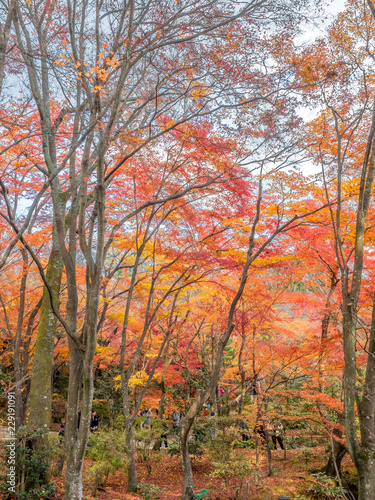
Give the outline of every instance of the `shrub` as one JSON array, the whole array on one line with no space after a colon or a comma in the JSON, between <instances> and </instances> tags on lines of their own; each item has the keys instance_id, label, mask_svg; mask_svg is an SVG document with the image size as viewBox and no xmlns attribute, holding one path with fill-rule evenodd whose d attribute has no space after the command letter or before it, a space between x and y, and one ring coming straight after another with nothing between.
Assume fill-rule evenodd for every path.
<instances>
[{"instance_id":1,"label":"shrub","mask_svg":"<svg viewBox=\"0 0 375 500\"><path fill-rule=\"evenodd\" d=\"M252 465L249 461L248 457L243 455L242 451L235 448L238 443L242 443L238 439L240 433L236 421L228 417L223 417L216 419L217 423L218 431L216 439L211 439L208 444L210 457L215 469L211 472L210 477L223 479L226 485L232 482L236 490L236 499L240 496L245 484L246 477L250 475L253 469Z\"/></svg>"},{"instance_id":2,"label":"shrub","mask_svg":"<svg viewBox=\"0 0 375 500\"><path fill-rule=\"evenodd\" d=\"M161 490L160 488L155 485L147 483L142 480L138 485L137 489L143 496L143 500L156 500L161 498L161 494L165 491L165 489Z\"/></svg>"},{"instance_id":3,"label":"shrub","mask_svg":"<svg viewBox=\"0 0 375 500\"><path fill-rule=\"evenodd\" d=\"M142 480L138 485L137 489L143 496L143 500L157 500L163 497L159 496L165 491L165 489L161 490L159 487L154 484L146 483L142 478Z\"/></svg>"},{"instance_id":4,"label":"shrub","mask_svg":"<svg viewBox=\"0 0 375 500\"><path fill-rule=\"evenodd\" d=\"M7 476L8 466L9 449L7 445L10 441L5 441L2 445L4 451L1 455L3 463L1 469L4 475L0 480L1 488L4 494L3 498L15 497L18 499L36 500L48 498L53 495L55 491L55 487L53 483L44 484L49 471L49 460L50 452L47 446L33 447L34 443L47 435L42 430L32 431L25 426L19 429L16 436L15 459L16 483L16 491L15 495L8 490Z\"/></svg>"},{"instance_id":5,"label":"shrub","mask_svg":"<svg viewBox=\"0 0 375 500\"><path fill-rule=\"evenodd\" d=\"M125 422L123 414L119 414L114 421L113 426L112 426L114 430L118 430L120 431L124 430L125 426Z\"/></svg>"},{"instance_id":6,"label":"shrub","mask_svg":"<svg viewBox=\"0 0 375 500\"><path fill-rule=\"evenodd\" d=\"M234 444L234 448L237 449L245 449L249 448L251 449L255 449L255 442L252 440L247 440L243 441L241 440L237 440Z\"/></svg>"},{"instance_id":7,"label":"shrub","mask_svg":"<svg viewBox=\"0 0 375 500\"><path fill-rule=\"evenodd\" d=\"M92 408L93 412L95 410L100 420L100 423L105 424L109 424L110 420L109 411L109 406L107 401L105 400L94 400L92 403Z\"/></svg>"},{"instance_id":8,"label":"shrub","mask_svg":"<svg viewBox=\"0 0 375 500\"><path fill-rule=\"evenodd\" d=\"M168 449L168 454L171 456L179 455L180 453L180 447L178 443L170 443Z\"/></svg>"},{"instance_id":9,"label":"shrub","mask_svg":"<svg viewBox=\"0 0 375 500\"><path fill-rule=\"evenodd\" d=\"M333 478L327 476L323 473L319 472L320 473L311 474L316 480L316 484L313 485L306 488L305 492L313 498L317 500L337 500L342 499L342 495L340 489Z\"/></svg>"},{"instance_id":10,"label":"shrub","mask_svg":"<svg viewBox=\"0 0 375 500\"><path fill-rule=\"evenodd\" d=\"M97 487L105 485L110 474L117 470L122 468L126 470L127 463L125 433L120 431L104 431L92 433L88 444L87 453L88 458L93 459L93 464L89 470L89 479L94 482L93 494L96 495Z\"/></svg>"}]
</instances>

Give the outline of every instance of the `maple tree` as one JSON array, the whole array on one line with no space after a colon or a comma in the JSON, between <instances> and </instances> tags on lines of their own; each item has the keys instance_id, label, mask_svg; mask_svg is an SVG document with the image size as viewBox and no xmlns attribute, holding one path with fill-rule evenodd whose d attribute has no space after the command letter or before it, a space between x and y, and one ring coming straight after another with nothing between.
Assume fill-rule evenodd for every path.
<instances>
[{"instance_id":1,"label":"maple tree","mask_svg":"<svg viewBox=\"0 0 375 500\"><path fill-rule=\"evenodd\" d=\"M230 36L221 37L222 27L244 18L243 30L249 29L246 15L267 7L261 3L245 5L243 11L237 11L229 4L216 10L210 3L211 18L205 15L199 20L200 13L206 12L208 4L194 3L194 16L189 2L181 9L178 4L165 5L164 10L150 4L138 11L132 2L122 7L122 15L115 14L106 6L97 6L97 21L88 29L90 18L86 16L85 5L68 3L44 4L37 12L31 3L18 6L18 14L14 20L20 64L23 64L40 120L40 147L43 153L41 164L33 163L45 180L43 189L50 188L54 215L53 242L56 253L52 250L50 264L45 274L36 254L24 237L19 237L38 267L46 287L41 317L51 318L47 332L43 331L43 320L40 324L40 338L49 345L48 352L38 341L34 362L34 383L42 379L41 371L46 375L52 352L52 337L55 327L53 315L57 317L68 335L70 371L66 429L67 467L65 496L69 498L82 498L81 474L83 457L86 445L92 396L92 366L96 345L96 322L101 284L101 273L108 250L119 227L146 207L163 203L227 177L226 165L217 164L215 168L224 169L216 174L202 172L182 189L164 194L137 206L108 232L106 220L106 192L112 181L129 159L153 141L194 117L238 106L237 97L230 89L234 78L238 78L239 68L223 73L224 60L215 58L220 43L228 55L238 47L239 39L232 41ZM77 243L86 263L86 301L83 322L78 321ZM259 94L255 85L253 95L239 104L251 108L252 104L272 92L272 80L258 72L244 75L244 85L252 87L257 73L263 87ZM50 404L42 405L32 385L30 396L30 421L47 422ZM213 71L221 75L221 87L211 85L210 78L196 63L197 55L210 59ZM63 264L66 274L67 292L66 315L59 312L57 301ZM182 22L194 28L182 37L178 34ZM212 39L214 43L204 44L202 39L216 30L218 37ZM81 425L76 438L77 417L81 393ZM68 25L59 27L58 20L62 14L67 15ZM227 88L225 99L232 98L229 107L221 101ZM287 103L280 100L278 107L285 107ZM45 351L42 363L38 353ZM270 131L276 125L270 120ZM182 65L175 65L181 59Z\"/></svg>"},{"instance_id":2,"label":"maple tree","mask_svg":"<svg viewBox=\"0 0 375 500\"><path fill-rule=\"evenodd\" d=\"M115 400L123 415L128 457L128 490L137 491L136 450L133 433L141 406L158 407L160 416L176 407L184 412L178 431L183 475L182 500L191 499L194 493L190 438L205 403L210 402L219 414L234 410L252 426L259 425L263 410L273 416L313 420L323 426L333 449L327 470L338 472L347 446L359 476L359 500L368 500L374 487L374 416L373 211L374 150L373 59L374 6L351 0L324 37L301 47L296 37L307 14L307 2L228 2L213 0L99 2L63 1L19 2L12 0L1 9L0 44L1 137L0 142L0 283L1 350L4 361L1 382L16 391L17 426L45 431L31 444L35 451L46 445L53 407L53 384L59 384L57 370L69 375L65 437L66 458L65 499L83 499L82 475L93 397ZM293 169L308 159L322 167L322 173L310 178ZM317 108L317 117L306 125L296 114L301 103ZM11 86L16 75L21 96L15 100ZM272 449L267 446L268 472L272 474ZM344 411L346 442L343 438L342 412ZM257 474L260 447L257 440Z\"/></svg>"},{"instance_id":3,"label":"maple tree","mask_svg":"<svg viewBox=\"0 0 375 500\"><path fill-rule=\"evenodd\" d=\"M368 56L372 57L372 45L374 22L374 10L371 2L361 5L355 2L349 2L346 11L341 14L329 30L327 38L317 43L316 62L311 59L311 49L307 53L306 63L301 64L301 77L314 88L311 99L320 100L323 110L311 127L316 143L316 159L321 163L326 194L330 207L337 264L339 269L342 298L342 329L344 356L344 399L345 431L349 450L358 472L360 500L370 498L373 490L374 466L374 404L373 329L366 333L366 348L362 343L361 321L373 323L362 305L367 295L373 293L365 277L366 258L371 258L372 237L371 232L371 213L374 170L373 68L368 62ZM358 368L365 361L366 366L363 382L358 379ZM345 28L346 36L341 38L337 35ZM357 431L357 418L360 426L360 436ZM352 84L355 80L356 89L354 93ZM331 204L334 197L336 204Z\"/></svg>"}]
</instances>

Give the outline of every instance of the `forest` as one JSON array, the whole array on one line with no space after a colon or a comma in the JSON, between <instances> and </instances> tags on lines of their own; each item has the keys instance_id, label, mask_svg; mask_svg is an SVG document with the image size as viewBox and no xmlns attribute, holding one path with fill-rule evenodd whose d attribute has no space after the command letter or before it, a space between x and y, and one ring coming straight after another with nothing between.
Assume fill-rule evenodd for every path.
<instances>
[{"instance_id":1,"label":"forest","mask_svg":"<svg viewBox=\"0 0 375 500\"><path fill-rule=\"evenodd\" d=\"M173 500L375 500L375 0L347 0L336 15L325 0L0 0L0 497L9 500Z\"/></svg>"}]
</instances>

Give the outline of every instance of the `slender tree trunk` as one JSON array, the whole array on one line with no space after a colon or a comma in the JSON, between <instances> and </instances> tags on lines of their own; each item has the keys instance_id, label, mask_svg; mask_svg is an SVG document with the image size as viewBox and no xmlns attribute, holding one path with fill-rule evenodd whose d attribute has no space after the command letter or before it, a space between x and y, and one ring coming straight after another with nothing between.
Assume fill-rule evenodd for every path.
<instances>
[{"instance_id":1,"label":"slender tree trunk","mask_svg":"<svg viewBox=\"0 0 375 500\"><path fill-rule=\"evenodd\" d=\"M369 500L374 497L375 487L375 299L374 297L370 335L368 345L368 356L362 400L357 397L357 404L359 411L359 416L361 436L361 447L359 454L358 480L359 484L359 500Z\"/></svg>"},{"instance_id":2,"label":"slender tree trunk","mask_svg":"<svg viewBox=\"0 0 375 500\"><path fill-rule=\"evenodd\" d=\"M269 437L267 431L266 434L266 447L268 462L269 469L268 471L268 475L269 477L273 476L273 465L272 454L269 442Z\"/></svg>"},{"instance_id":3,"label":"slender tree trunk","mask_svg":"<svg viewBox=\"0 0 375 500\"><path fill-rule=\"evenodd\" d=\"M193 497L193 476L191 462L189 452L189 444L188 440L192 422L181 420L180 441L180 449L182 469L183 475L182 496L182 500L191 500Z\"/></svg>"},{"instance_id":4,"label":"slender tree trunk","mask_svg":"<svg viewBox=\"0 0 375 500\"><path fill-rule=\"evenodd\" d=\"M241 392L239 404L238 413L240 416L242 413L244 408L245 390L246 374L243 366L242 359L243 351L245 346L246 338L244 329L244 325L242 325L242 338L240 350L238 360L238 364L241 380Z\"/></svg>"},{"instance_id":5,"label":"slender tree trunk","mask_svg":"<svg viewBox=\"0 0 375 500\"><path fill-rule=\"evenodd\" d=\"M322 395L325 391L325 359L327 348L328 334L328 330L332 315L331 307L332 305L332 298L339 281L336 274L336 271L330 268L331 277L329 293L326 300L324 313L321 325L321 343L320 348L318 369L319 373L319 390ZM347 451L346 446L342 443L343 437L342 429L344 425L344 413L341 413L333 430L333 444L330 456L327 465L321 470L328 476L336 477L336 470L338 470L341 476L341 462ZM329 426L329 418L325 406L318 400L317 407L322 418Z\"/></svg>"},{"instance_id":6,"label":"slender tree trunk","mask_svg":"<svg viewBox=\"0 0 375 500\"><path fill-rule=\"evenodd\" d=\"M327 464L322 470L325 474L329 476L336 477L336 467L339 472L341 476L341 462L343 458L347 452L346 446L342 443L343 437L344 413L341 413L338 419L338 421L333 430L333 444L330 456Z\"/></svg>"},{"instance_id":7,"label":"slender tree trunk","mask_svg":"<svg viewBox=\"0 0 375 500\"><path fill-rule=\"evenodd\" d=\"M35 349L33 363L31 383L28 401L28 424L30 428L35 429L40 428L47 432L51 421L52 399L51 376L55 335L57 320L53 312L49 294L46 288L44 287L37 339ZM63 265L58 247L54 244L49 258L46 275L49 284L54 296L55 303L57 304L60 289L63 270Z\"/></svg>"},{"instance_id":8,"label":"slender tree trunk","mask_svg":"<svg viewBox=\"0 0 375 500\"><path fill-rule=\"evenodd\" d=\"M78 454L74 460L67 461L67 465L65 475L65 493L64 498L67 500L81 500L83 497L83 485L82 478L83 460L79 460Z\"/></svg>"},{"instance_id":9,"label":"slender tree trunk","mask_svg":"<svg viewBox=\"0 0 375 500\"><path fill-rule=\"evenodd\" d=\"M57 320L52 308L50 297L48 290L44 286L37 339L35 347L31 381L27 404L28 404L28 427L33 430L40 429L44 433L31 445L35 448L44 447L48 447L48 433L51 421L52 405L52 382L51 377L53 362L53 358L54 344ZM53 295L55 304L58 304L58 300L61 284L63 269L63 265L58 247L55 241L54 241L47 267L46 277ZM43 479L45 484L50 483L50 473L49 470Z\"/></svg>"},{"instance_id":10,"label":"slender tree trunk","mask_svg":"<svg viewBox=\"0 0 375 500\"><path fill-rule=\"evenodd\" d=\"M5 71L6 55L11 26L15 12L16 8L16 0L11 0L8 7L7 12L7 16L5 21L4 28L1 25L0 30L0 94L2 90L3 81L5 76Z\"/></svg>"},{"instance_id":11,"label":"slender tree trunk","mask_svg":"<svg viewBox=\"0 0 375 500\"><path fill-rule=\"evenodd\" d=\"M128 471L128 491L133 491L133 492L137 490L137 474L135 460L135 451L134 432L134 428L132 424L128 424L126 428L126 440L128 463L127 469Z\"/></svg>"},{"instance_id":12,"label":"slender tree trunk","mask_svg":"<svg viewBox=\"0 0 375 500\"><path fill-rule=\"evenodd\" d=\"M58 450L57 455L57 459L53 470L52 471L52 476L56 477L61 475L62 473L66 457L65 449L62 448Z\"/></svg>"},{"instance_id":13,"label":"slender tree trunk","mask_svg":"<svg viewBox=\"0 0 375 500\"><path fill-rule=\"evenodd\" d=\"M330 287L327 298L326 299L325 308L321 325L321 342L320 347L318 367L319 373L319 391L324 394L325 387L324 383L325 369L324 362L325 364L325 357L327 349L328 333L329 325L331 321L332 315L332 311L331 309L332 305L333 295L339 282L335 270L330 269L331 276ZM326 411L324 407L318 402L318 409L322 417L326 419Z\"/></svg>"},{"instance_id":14,"label":"slender tree trunk","mask_svg":"<svg viewBox=\"0 0 375 500\"><path fill-rule=\"evenodd\" d=\"M259 482L259 437L257 432L255 432L255 448L256 452L255 471L254 470L255 474L254 480L255 486L258 486Z\"/></svg>"},{"instance_id":15,"label":"slender tree trunk","mask_svg":"<svg viewBox=\"0 0 375 500\"><path fill-rule=\"evenodd\" d=\"M25 313L25 299L27 279L28 269L28 257L26 249L22 248L21 251L23 262L22 275L20 289L20 301L18 311L18 315L14 346L14 361L15 383L15 421L16 431L22 425L24 421L23 388L24 383L22 380L21 355L22 335L24 315Z\"/></svg>"},{"instance_id":16,"label":"slender tree trunk","mask_svg":"<svg viewBox=\"0 0 375 500\"><path fill-rule=\"evenodd\" d=\"M91 415L91 411L93 392L93 381L92 352L86 351L87 357L84 358L77 346L74 347L70 346L70 371L66 426L65 437L67 464L65 478L65 500L82 500L83 496L82 475L83 463L89 434ZM80 426L77 432L80 386L83 381L80 422Z\"/></svg>"},{"instance_id":17,"label":"slender tree trunk","mask_svg":"<svg viewBox=\"0 0 375 500\"><path fill-rule=\"evenodd\" d=\"M166 390L166 377L168 370L169 366L173 360L174 356L173 352L168 358L169 345L170 346L169 342L168 342L165 349L164 362L164 368L162 376L161 385L161 397L159 403L159 413L158 415L160 419L162 419L167 401Z\"/></svg>"}]
</instances>

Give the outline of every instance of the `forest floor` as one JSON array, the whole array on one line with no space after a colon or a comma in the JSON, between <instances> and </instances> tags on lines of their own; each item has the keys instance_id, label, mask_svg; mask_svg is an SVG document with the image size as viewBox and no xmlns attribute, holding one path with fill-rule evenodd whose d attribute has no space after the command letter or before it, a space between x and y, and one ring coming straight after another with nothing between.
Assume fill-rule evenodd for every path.
<instances>
[{"instance_id":1,"label":"forest floor","mask_svg":"<svg viewBox=\"0 0 375 500\"><path fill-rule=\"evenodd\" d=\"M254 484L254 475L247 478L251 487L247 500L276 500L281 496L286 496L291 500L304 493L307 487L317 484L316 478L311 475L311 471L323 467L328 456L323 445L310 448L303 448L287 450L285 461L283 450L272 450L274 476L267 477L268 469L265 452L260 454L259 465L259 475L258 486ZM138 480L159 488L159 494L148 498L166 500L176 500L180 498L181 494L182 475L180 457L176 456L170 457L165 450L151 454L151 462L152 470L148 476L144 462L138 460L137 466ZM209 476L214 469L207 455L193 461L195 491L203 488L210 490L209 499L214 500L227 500L235 498L235 492L241 482L239 478L232 478L226 481ZM98 491L96 496L97 500L137 500L147 498L144 494L127 494L127 479L124 471L118 471L109 477L103 491ZM93 499L92 483L88 479L88 469L92 464L91 460L85 460L84 472L85 500ZM252 464L255 464L255 449L241 449L240 452L244 454ZM63 476L57 479L57 498L61 498L63 494ZM345 457L342 464L344 469L350 469L352 465L349 457ZM245 498L246 484L245 482L240 498Z\"/></svg>"}]
</instances>

